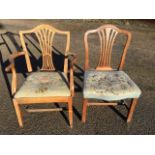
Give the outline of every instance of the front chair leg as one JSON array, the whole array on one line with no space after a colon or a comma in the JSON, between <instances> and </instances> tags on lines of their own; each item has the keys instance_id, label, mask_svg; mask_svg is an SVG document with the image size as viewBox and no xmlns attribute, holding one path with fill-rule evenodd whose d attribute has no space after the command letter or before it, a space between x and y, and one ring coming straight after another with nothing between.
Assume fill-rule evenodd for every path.
<instances>
[{"instance_id":1,"label":"front chair leg","mask_svg":"<svg viewBox=\"0 0 155 155\"><path fill-rule=\"evenodd\" d=\"M127 119L127 123L130 123L132 119L133 114L136 106L138 102L138 99L136 98L134 99L132 99L131 105L129 110Z\"/></svg>"},{"instance_id":2,"label":"front chair leg","mask_svg":"<svg viewBox=\"0 0 155 155\"><path fill-rule=\"evenodd\" d=\"M70 99L68 103L68 108L69 118L69 122L71 129L73 126L73 112L72 103L72 99Z\"/></svg>"},{"instance_id":3,"label":"front chair leg","mask_svg":"<svg viewBox=\"0 0 155 155\"><path fill-rule=\"evenodd\" d=\"M84 99L83 103L82 116L82 122L85 123L86 122L86 118L87 106L88 100L86 99Z\"/></svg>"},{"instance_id":4,"label":"front chair leg","mask_svg":"<svg viewBox=\"0 0 155 155\"><path fill-rule=\"evenodd\" d=\"M23 127L22 115L19 105L17 101L13 100L13 102L15 110L17 116L18 122L20 127Z\"/></svg>"}]
</instances>

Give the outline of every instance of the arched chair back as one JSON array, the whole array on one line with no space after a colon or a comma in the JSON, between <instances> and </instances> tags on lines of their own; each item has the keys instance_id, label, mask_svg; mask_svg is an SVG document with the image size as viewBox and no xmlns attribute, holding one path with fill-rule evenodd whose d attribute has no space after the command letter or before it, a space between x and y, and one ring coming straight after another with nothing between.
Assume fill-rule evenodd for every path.
<instances>
[{"instance_id":1,"label":"arched chair back","mask_svg":"<svg viewBox=\"0 0 155 155\"><path fill-rule=\"evenodd\" d=\"M25 43L24 36L24 35L34 33L36 36L38 40L42 53L42 66L41 70L50 71L51 71L55 70L54 63L53 65L52 49L53 42L55 34L57 34L66 35L67 39L65 54L63 55L67 55L68 51L69 53L70 41L70 32L68 31L62 31L55 28L51 26L45 24L37 26L33 29L26 31L20 31L20 36L22 47L25 53L25 55L28 71L30 72L32 71L32 67L29 56L27 48ZM65 57L64 66L64 72L67 73L68 69L68 61L67 57Z\"/></svg>"},{"instance_id":2,"label":"arched chair back","mask_svg":"<svg viewBox=\"0 0 155 155\"><path fill-rule=\"evenodd\" d=\"M105 25L93 30L88 30L85 34L84 38L85 48L85 56L86 54L85 61L85 69L88 69L89 67L89 56L88 39L88 35L95 33L98 33L100 42L100 56L98 64L96 68L98 70L111 70L111 60L112 50L114 43L115 40L118 33L121 33L127 36L127 38L124 49L121 59L120 65L119 66L119 70L122 70L124 63L125 58L127 51L128 48L131 40L131 33L128 31L120 29L113 25Z\"/></svg>"}]
</instances>

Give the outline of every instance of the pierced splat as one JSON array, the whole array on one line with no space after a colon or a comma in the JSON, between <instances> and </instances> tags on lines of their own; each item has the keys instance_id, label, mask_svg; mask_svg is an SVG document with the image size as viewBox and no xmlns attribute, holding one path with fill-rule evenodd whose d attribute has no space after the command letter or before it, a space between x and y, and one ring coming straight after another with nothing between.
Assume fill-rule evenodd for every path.
<instances>
[{"instance_id":1,"label":"pierced splat","mask_svg":"<svg viewBox=\"0 0 155 155\"><path fill-rule=\"evenodd\" d=\"M53 63L52 54L52 47L53 39L55 34L56 33L50 30L50 29L46 27L46 28L43 27L39 27L37 28L35 33L38 39L40 46L40 47L42 51L42 69L40 70L55 70Z\"/></svg>"},{"instance_id":2,"label":"pierced splat","mask_svg":"<svg viewBox=\"0 0 155 155\"><path fill-rule=\"evenodd\" d=\"M23 49L25 53L25 56L27 64L28 71L31 72L32 70L32 68L30 60L27 49L25 43L24 38L24 34L28 34L33 33L35 34L39 42L40 47L42 52L42 66L41 70L48 70L50 71L55 70L54 63L53 65L52 48L53 40L56 33L59 34L66 35L67 39L65 54L66 55L68 51L69 53L70 41L70 32L66 31L62 31L55 28L51 26L45 24L37 26L33 29L25 31L20 31L20 37ZM64 65L64 72L67 73L68 69L68 60L69 59L65 58Z\"/></svg>"},{"instance_id":3,"label":"pierced splat","mask_svg":"<svg viewBox=\"0 0 155 155\"><path fill-rule=\"evenodd\" d=\"M100 59L98 64L97 69L102 69L100 68L105 67L110 68L111 56L113 45L116 37L118 33L115 29L109 28L104 28L99 31L98 32L99 37L100 41L101 50L100 55Z\"/></svg>"},{"instance_id":4,"label":"pierced splat","mask_svg":"<svg viewBox=\"0 0 155 155\"><path fill-rule=\"evenodd\" d=\"M98 33L100 42L100 56L98 64L96 68L96 70L112 70L111 65L111 60L112 50L114 43L115 40L118 33L122 33L126 35L127 37L127 39L122 56L120 64L119 69L122 69L124 64L124 60L126 55L127 49L130 43L131 39L131 33L125 30L122 30L113 25L105 25L103 26L102 26L97 29L92 30L88 30L85 34L84 39L86 55L85 64L85 69L88 69L89 67L89 55L88 40L88 36L89 34Z\"/></svg>"}]
</instances>

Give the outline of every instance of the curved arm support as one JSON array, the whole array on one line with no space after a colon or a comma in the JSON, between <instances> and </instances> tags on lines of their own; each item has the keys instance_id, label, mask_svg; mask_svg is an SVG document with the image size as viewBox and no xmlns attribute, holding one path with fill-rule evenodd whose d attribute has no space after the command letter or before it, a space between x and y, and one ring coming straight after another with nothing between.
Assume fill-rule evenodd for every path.
<instances>
[{"instance_id":1,"label":"curved arm support","mask_svg":"<svg viewBox=\"0 0 155 155\"><path fill-rule=\"evenodd\" d=\"M67 56L69 60L70 64L70 71L69 69L70 75L70 86L71 96L74 96L74 65L77 59L77 55L73 53L67 53Z\"/></svg>"},{"instance_id":2,"label":"curved arm support","mask_svg":"<svg viewBox=\"0 0 155 155\"><path fill-rule=\"evenodd\" d=\"M19 57L24 55L25 57L25 52L16 52L12 54L11 54L9 58L10 65L8 65L5 69L6 73L7 72L11 71L12 72L12 76L11 89L12 95L16 92L17 86L17 76L15 66L15 59Z\"/></svg>"}]
</instances>

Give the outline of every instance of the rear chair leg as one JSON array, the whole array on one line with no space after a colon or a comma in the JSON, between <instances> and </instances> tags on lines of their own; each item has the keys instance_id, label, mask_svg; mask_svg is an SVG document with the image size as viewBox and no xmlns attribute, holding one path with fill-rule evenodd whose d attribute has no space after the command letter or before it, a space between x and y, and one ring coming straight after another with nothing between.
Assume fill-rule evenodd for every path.
<instances>
[{"instance_id":1,"label":"rear chair leg","mask_svg":"<svg viewBox=\"0 0 155 155\"><path fill-rule=\"evenodd\" d=\"M72 103L72 99L70 99L69 103L68 101L68 106L69 120L70 128L74 127L73 126L73 112Z\"/></svg>"},{"instance_id":2,"label":"rear chair leg","mask_svg":"<svg viewBox=\"0 0 155 155\"><path fill-rule=\"evenodd\" d=\"M132 99L131 105L129 110L127 119L127 123L130 123L132 119L133 114L136 106L138 102L138 99L136 98L134 99Z\"/></svg>"},{"instance_id":3,"label":"rear chair leg","mask_svg":"<svg viewBox=\"0 0 155 155\"><path fill-rule=\"evenodd\" d=\"M13 100L13 102L15 110L17 117L18 123L20 127L23 127L22 114L20 108L20 107L17 101Z\"/></svg>"},{"instance_id":4,"label":"rear chair leg","mask_svg":"<svg viewBox=\"0 0 155 155\"><path fill-rule=\"evenodd\" d=\"M85 123L86 122L86 118L87 106L88 100L86 99L84 99L83 104L82 117L82 122Z\"/></svg>"}]
</instances>

